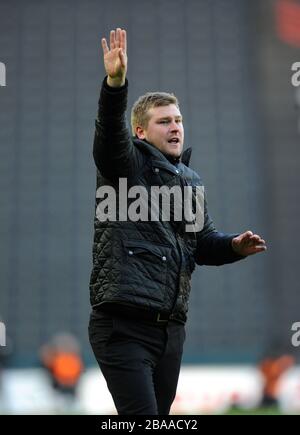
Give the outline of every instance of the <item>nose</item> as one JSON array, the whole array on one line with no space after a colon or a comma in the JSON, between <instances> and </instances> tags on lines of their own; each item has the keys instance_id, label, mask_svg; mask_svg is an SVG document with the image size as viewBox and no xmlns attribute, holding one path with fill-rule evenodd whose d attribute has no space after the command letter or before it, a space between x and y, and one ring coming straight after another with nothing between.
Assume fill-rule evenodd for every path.
<instances>
[{"instance_id":1,"label":"nose","mask_svg":"<svg viewBox=\"0 0 300 435\"><path fill-rule=\"evenodd\" d=\"M179 131L179 127L176 121L174 119L170 125L170 128L171 132L176 132L174 131L178 132Z\"/></svg>"}]
</instances>

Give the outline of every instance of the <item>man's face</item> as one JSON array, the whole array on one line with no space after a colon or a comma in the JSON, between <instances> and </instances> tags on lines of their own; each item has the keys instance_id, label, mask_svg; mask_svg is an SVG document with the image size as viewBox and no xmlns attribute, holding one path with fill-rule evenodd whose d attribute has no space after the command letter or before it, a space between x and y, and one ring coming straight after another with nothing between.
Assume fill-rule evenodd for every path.
<instances>
[{"instance_id":1,"label":"man's face","mask_svg":"<svg viewBox=\"0 0 300 435\"><path fill-rule=\"evenodd\" d=\"M136 133L139 139L145 139L161 151L166 154L176 157L181 156L184 139L184 131L181 113L178 107L174 104L171 104L167 106L154 107L148 110L149 120L146 128L138 127L137 126Z\"/></svg>"}]
</instances>

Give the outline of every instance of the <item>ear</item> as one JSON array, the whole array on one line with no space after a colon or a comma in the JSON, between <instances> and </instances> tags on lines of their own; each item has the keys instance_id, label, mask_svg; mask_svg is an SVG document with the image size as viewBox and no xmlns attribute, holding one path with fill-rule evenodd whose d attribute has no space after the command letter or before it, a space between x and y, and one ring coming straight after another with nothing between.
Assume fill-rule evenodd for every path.
<instances>
[{"instance_id":1,"label":"ear","mask_svg":"<svg viewBox=\"0 0 300 435\"><path fill-rule=\"evenodd\" d=\"M138 126L136 128L136 136L140 139L142 140L145 139L145 131L142 127Z\"/></svg>"}]
</instances>

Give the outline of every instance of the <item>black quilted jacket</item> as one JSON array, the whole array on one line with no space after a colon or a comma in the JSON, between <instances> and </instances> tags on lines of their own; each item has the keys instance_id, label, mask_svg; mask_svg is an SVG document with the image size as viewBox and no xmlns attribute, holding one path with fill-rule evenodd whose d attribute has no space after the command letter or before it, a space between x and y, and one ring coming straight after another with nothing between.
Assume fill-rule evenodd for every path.
<instances>
[{"instance_id":1,"label":"black quilted jacket","mask_svg":"<svg viewBox=\"0 0 300 435\"><path fill-rule=\"evenodd\" d=\"M126 178L127 186L143 186L149 191L151 186L187 186L202 186L199 175L188 167L190 149L184 152L181 161L173 164L157 149L149 143L131 137L126 122L126 114L128 82L121 88L109 88L105 79L102 86L95 132L93 154L97 169L97 185L94 227L95 231L93 249L93 266L90 282L90 299L93 307L114 307L119 310L129 307L139 311L146 310L170 314L170 318L185 323L188 309L191 276L196 264L219 265L236 261L242 258L236 255L231 248L231 241L234 235L228 235L217 232L207 212L205 202L205 217L203 230L196 232L186 232L184 219L180 223L173 218L168 221L139 221L121 220L117 209L116 219L99 222L97 208L106 205L99 199L101 186L112 186L117 193L116 198L118 203L120 178Z\"/></svg>"}]
</instances>

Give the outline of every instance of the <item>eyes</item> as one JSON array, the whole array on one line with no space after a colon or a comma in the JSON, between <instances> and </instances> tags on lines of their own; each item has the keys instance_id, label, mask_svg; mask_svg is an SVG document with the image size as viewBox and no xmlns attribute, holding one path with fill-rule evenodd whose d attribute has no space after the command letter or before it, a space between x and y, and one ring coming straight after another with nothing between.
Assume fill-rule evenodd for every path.
<instances>
[{"instance_id":1,"label":"eyes","mask_svg":"<svg viewBox=\"0 0 300 435\"><path fill-rule=\"evenodd\" d=\"M158 124L168 124L172 122L171 120L166 120L168 119L164 120L158 121ZM182 123L182 119L177 119L174 121L178 124L181 124Z\"/></svg>"}]
</instances>

